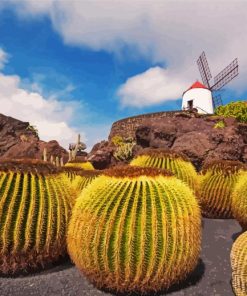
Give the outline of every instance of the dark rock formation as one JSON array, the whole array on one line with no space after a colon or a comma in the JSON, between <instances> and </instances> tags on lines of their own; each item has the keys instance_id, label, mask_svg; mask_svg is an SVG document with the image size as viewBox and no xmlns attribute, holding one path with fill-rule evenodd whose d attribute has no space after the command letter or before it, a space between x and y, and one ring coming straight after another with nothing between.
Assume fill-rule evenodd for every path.
<instances>
[{"instance_id":1,"label":"dark rock formation","mask_svg":"<svg viewBox=\"0 0 247 296\"><path fill-rule=\"evenodd\" d=\"M63 157L66 162L68 158L68 153L65 149L60 146L58 142L54 140L47 142L41 141L38 136L35 132L30 126L29 122L23 122L19 120L0 114L0 158L8 158L12 159L17 158L23 158L42 159L43 151L46 147L47 151L48 160L51 155L56 156Z\"/></svg>"},{"instance_id":2,"label":"dark rock formation","mask_svg":"<svg viewBox=\"0 0 247 296\"><path fill-rule=\"evenodd\" d=\"M221 117L211 116L212 117L185 118L179 117L169 118L165 118L161 120L151 121L145 123L136 130L136 135L137 143L143 147L162 148L170 148L177 152L181 152L188 156L196 167L199 169L204 162L217 159L234 160L245 162L247 157L246 152L247 140L246 142L247 124L240 124L233 118L229 118L225 119ZM215 128L215 124L221 120L225 122L225 128Z\"/></svg>"},{"instance_id":3,"label":"dark rock formation","mask_svg":"<svg viewBox=\"0 0 247 296\"><path fill-rule=\"evenodd\" d=\"M225 118L218 116L206 116L204 115L179 113L172 116L156 119L146 119L141 125L136 128L135 135L137 144L132 151L134 155L142 149L147 147L156 148L169 148L177 152L181 152L188 156L195 166L199 170L204 162L206 162L217 159L234 160L238 160L247 163L247 124L242 124L238 122L233 118ZM110 142L105 141L96 144L90 154L90 158L95 166L100 169L115 165L117 162L113 155L115 147ZM223 121L226 126L222 128L215 128L216 122Z\"/></svg>"},{"instance_id":4,"label":"dark rock formation","mask_svg":"<svg viewBox=\"0 0 247 296\"><path fill-rule=\"evenodd\" d=\"M109 167L117 162L114 157L113 155L114 149L114 145L107 141L101 141L101 142L94 145L90 153L89 154L87 159L91 162L95 169L104 169Z\"/></svg>"}]
</instances>

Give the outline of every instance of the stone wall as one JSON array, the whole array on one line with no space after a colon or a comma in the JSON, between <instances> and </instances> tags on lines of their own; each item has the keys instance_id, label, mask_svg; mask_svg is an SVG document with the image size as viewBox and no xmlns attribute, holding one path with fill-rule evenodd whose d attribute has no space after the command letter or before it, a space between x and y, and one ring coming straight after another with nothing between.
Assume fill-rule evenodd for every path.
<instances>
[{"instance_id":1,"label":"stone wall","mask_svg":"<svg viewBox=\"0 0 247 296\"><path fill-rule=\"evenodd\" d=\"M113 123L109 137L109 141L113 137L117 135L124 137L124 138L129 137L134 137L135 139L135 132L138 126L142 125L146 120L151 119L161 119L167 117L173 117L177 115L186 112L184 111L179 110L177 111L168 111L144 114L126 118L120 120Z\"/></svg>"}]
</instances>

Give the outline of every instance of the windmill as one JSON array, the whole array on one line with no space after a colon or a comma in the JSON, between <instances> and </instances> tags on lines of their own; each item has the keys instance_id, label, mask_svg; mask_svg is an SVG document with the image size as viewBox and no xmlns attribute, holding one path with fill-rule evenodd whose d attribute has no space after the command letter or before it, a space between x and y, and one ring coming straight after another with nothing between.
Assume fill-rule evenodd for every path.
<instances>
[{"instance_id":1,"label":"windmill","mask_svg":"<svg viewBox=\"0 0 247 296\"><path fill-rule=\"evenodd\" d=\"M201 76L203 83L212 93L213 103L213 107L215 108L223 104L222 103L221 95L216 93L221 89L238 75L238 59L236 58L226 67L217 75L214 78L213 86L212 84L210 87L210 81L212 77L212 76L207 60L205 53L206 52L203 52L197 61L197 63Z\"/></svg>"},{"instance_id":2,"label":"windmill","mask_svg":"<svg viewBox=\"0 0 247 296\"><path fill-rule=\"evenodd\" d=\"M222 105L222 101L221 96L218 92L227 84L238 75L238 62L237 58L235 59L217 75L213 78L213 83L210 83L212 76L206 57L205 52L203 52L197 61L203 84L197 81L188 89L183 93L182 108L184 110L191 110L196 109L198 112L208 114L213 114L216 107Z\"/></svg>"}]
</instances>

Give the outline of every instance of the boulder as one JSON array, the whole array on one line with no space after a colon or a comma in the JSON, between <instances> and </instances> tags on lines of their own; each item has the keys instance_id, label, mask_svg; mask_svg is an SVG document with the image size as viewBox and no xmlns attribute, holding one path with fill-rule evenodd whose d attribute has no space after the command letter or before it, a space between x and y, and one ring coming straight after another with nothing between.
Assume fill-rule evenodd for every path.
<instances>
[{"instance_id":1,"label":"boulder","mask_svg":"<svg viewBox=\"0 0 247 296\"><path fill-rule=\"evenodd\" d=\"M48 160L51 155L61 157L59 158L63 157L65 162L67 161L68 157L68 153L65 149L60 146L58 142L54 140L47 142L40 140L37 133L32 128L28 122L23 122L19 120L0 114L0 158L23 158L42 159L43 151L46 147L47 151Z\"/></svg>"}]
</instances>

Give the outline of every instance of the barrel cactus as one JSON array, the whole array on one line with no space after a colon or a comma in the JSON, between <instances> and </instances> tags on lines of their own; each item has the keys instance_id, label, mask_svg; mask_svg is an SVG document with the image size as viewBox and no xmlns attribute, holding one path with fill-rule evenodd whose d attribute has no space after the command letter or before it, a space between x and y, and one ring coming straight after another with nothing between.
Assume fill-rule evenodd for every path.
<instances>
[{"instance_id":1,"label":"barrel cactus","mask_svg":"<svg viewBox=\"0 0 247 296\"><path fill-rule=\"evenodd\" d=\"M139 292L144 293L168 288L174 283L183 279L194 269L197 264L200 251L201 239L201 215L197 200L189 187L169 173L159 169L132 167L128 166L110 169L105 171L83 190L81 196L77 199L70 222L67 240L69 254L76 265L96 286L125 293L132 292Z\"/></svg>"},{"instance_id":2,"label":"barrel cactus","mask_svg":"<svg viewBox=\"0 0 247 296\"><path fill-rule=\"evenodd\" d=\"M246 169L245 165L243 163L236 161L231 161L224 160L220 161L213 161L204 165L201 172L203 176L201 183L201 188L200 203L202 211L203 216L210 218L233 218L232 204L233 190L241 173Z\"/></svg>"},{"instance_id":3,"label":"barrel cactus","mask_svg":"<svg viewBox=\"0 0 247 296\"><path fill-rule=\"evenodd\" d=\"M63 178L55 166L46 162L33 160L8 160L0 162L0 272L6 274L11 274L20 271L42 267L51 262L55 261L66 254L66 232L71 212L72 199L71 192L65 185Z\"/></svg>"},{"instance_id":4,"label":"barrel cactus","mask_svg":"<svg viewBox=\"0 0 247 296\"><path fill-rule=\"evenodd\" d=\"M232 207L233 215L245 231L246 229L247 231L247 172L243 172L239 177L238 181L234 189L233 194L232 203Z\"/></svg>"},{"instance_id":5,"label":"barrel cactus","mask_svg":"<svg viewBox=\"0 0 247 296\"><path fill-rule=\"evenodd\" d=\"M67 179L68 180L69 180L71 184L75 178L80 172L84 171L85 170L77 167L65 166L64 165L61 169L61 170L63 174Z\"/></svg>"},{"instance_id":6,"label":"barrel cactus","mask_svg":"<svg viewBox=\"0 0 247 296\"><path fill-rule=\"evenodd\" d=\"M247 231L246 231L237 238L233 245L230 256L231 260L232 274L232 285L236 296L246 296L247 294Z\"/></svg>"},{"instance_id":7,"label":"barrel cactus","mask_svg":"<svg viewBox=\"0 0 247 296\"><path fill-rule=\"evenodd\" d=\"M161 169L165 169L170 171L179 179L187 183L197 196L199 195L199 184L197 172L192 164L186 156L180 153L175 152L171 150L163 149L153 149L147 148L149 149L145 149L138 154L137 157L132 160L130 164L131 166L152 167Z\"/></svg>"},{"instance_id":8,"label":"barrel cactus","mask_svg":"<svg viewBox=\"0 0 247 296\"><path fill-rule=\"evenodd\" d=\"M66 163L65 166L66 167L70 167L83 169L88 170L94 170L94 169L93 165L89 162L88 161L82 162L78 162L76 159L75 161L71 161Z\"/></svg>"},{"instance_id":9,"label":"barrel cactus","mask_svg":"<svg viewBox=\"0 0 247 296\"><path fill-rule=\"evenodd\" d=\"M72 185L76 190L80 192L89 184L98 176L103 172L96 170L81 170L81 171L76 173L74 178L72 181Z\"/></svg>"}]
</instances>

